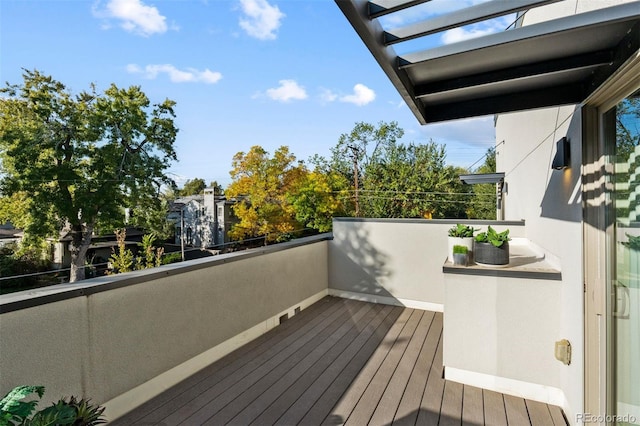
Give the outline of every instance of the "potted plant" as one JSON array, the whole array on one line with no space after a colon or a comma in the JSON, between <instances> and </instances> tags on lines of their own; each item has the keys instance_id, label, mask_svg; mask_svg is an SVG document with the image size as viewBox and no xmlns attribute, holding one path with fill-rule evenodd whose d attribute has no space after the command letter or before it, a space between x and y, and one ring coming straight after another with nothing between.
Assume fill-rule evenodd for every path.
<instances>
[{"instance_id":1,"label":"potted plant","mask_svg":"<svg viewBox=\"0 0 640 426\"><path fill-rule=\"evenodd\" d=\"M468 257L470 257L472 253L473 249L473 240L474 232L478 230L473 228L473 227L461 224L458 224L448 230L448 261L453 263L453 249L455 245L458 245L467 247L468 253Z\"/></svg>"},{"instance_id":2,"label":"potted plant","mask_svg":"<svg viewBox=\"0 0 640 426\"><path fill-rule=\"evenodd\" d=\"M475 237L474 250L474 254L475 262L480 264L497 265L507 265L509 262L509 231L508 229L500 233L497 232L489 225L487 232L481 232Z\"/></svg>"},{"instance_id":3,"label":"potted plant","mask_svg":"<svg viewBox=\"0 0 640 426\"><path fill-rule=\"evenodd\" d=\"M469 251L467 246L459 245L454 245L453 250L453 264L459 266L468 266L468 255Z\"/></svg>"}]
</instances>

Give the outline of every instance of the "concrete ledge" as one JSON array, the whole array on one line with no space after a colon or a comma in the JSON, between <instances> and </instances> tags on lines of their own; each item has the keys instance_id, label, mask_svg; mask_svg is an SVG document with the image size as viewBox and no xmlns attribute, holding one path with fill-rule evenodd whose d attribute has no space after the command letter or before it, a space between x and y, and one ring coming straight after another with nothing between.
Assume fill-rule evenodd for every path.
<instances>
[{"instance_id":1,"label":"concrete ledge","mask_svg":"<svg viewBox=\"0 0 640 426\"><path fill-rule=\"evenodd\" d=\"M481 265L474 264L467 266L458 266L446 261L442 268L443 273L448 274L472 275L481 276L532 279L543 280L562 281L562 273L558 266L559 262L550 255L542 251L525 238L513 238L510 243L510 264L501 266Z\"/></svg>"},{"instance_id":2,"label":"concrete ledge","mask_svg":"<svg viewBox=\"0 0 640 426\"><path fill-rule=\"evenodd\" d=\"M510 220L487 220L465 219L431 219L409 218L366 218L342 217L333 219L334 222L361 222L384 223L419 223L427 225L453 225L457 224L478 225L507 226L525 226L525 221L523 220L516 221Z\"/></svg>"}]
</instances>

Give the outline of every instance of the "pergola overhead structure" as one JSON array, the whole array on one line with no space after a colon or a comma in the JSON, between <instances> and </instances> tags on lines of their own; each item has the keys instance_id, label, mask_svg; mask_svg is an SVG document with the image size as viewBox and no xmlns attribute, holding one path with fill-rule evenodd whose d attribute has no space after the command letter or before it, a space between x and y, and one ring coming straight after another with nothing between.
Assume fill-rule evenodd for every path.
<instances>
[{"instance_id":1,"label":"pergola overhead structure","mask_svg":"<svg viewBox=\"0 0 640 426\"><path fill-rule=\"evenodd\" d=\"M475 23L515 13L521 15L530 9L562 0L493 0L443 15L433 17L401 28L384 30L379 18L395 15L430 0L334 0L420 122L424 124L462 118L551 106L581 103L626 61L638 53L640 42L640 1L623 4L525 26L518 25L501 32L455 43L441 45L413 53L397 55L393 46Z\"/></svg>"}]
</instances>

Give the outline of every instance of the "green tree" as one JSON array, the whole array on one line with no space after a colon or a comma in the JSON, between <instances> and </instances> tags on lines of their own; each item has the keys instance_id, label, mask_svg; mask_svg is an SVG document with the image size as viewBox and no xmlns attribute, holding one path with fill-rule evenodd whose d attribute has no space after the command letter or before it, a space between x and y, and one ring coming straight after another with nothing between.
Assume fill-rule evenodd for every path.
<instances>
[{"instance_id":1,"label":"green tree","mask_svg":"<svg viewBox=\"0 0 640 426\"><path fill-rule=\"evenodd\" d=\"M476 184L471 186L471 191L474 193L469 202L467 209L467 213L470 218L479 219L495 220L497 211L496 208L497 197L496 190L496 184ZM485 154L485 160L483 164L475 170L475 173L496 173L496 156L495 147L490 147Z\"/></svg>"},{"instance_id":2,"label":"green tree","mask_svg":"<svg viewBox=\"0 0 640 426\"><path fill-rule=\"evenodd\" d=\"M221 184L220 184L215 180L210 183L209 187L214 189L214 193L216 196L220 196L225 195L225 193L224 189Z\"/></svg>"},{"instance_id":3,"label":"green tree","mask_svg":"<svg viewBox=\"0 0 640 426\"><path fill-rule=\"evenodd\" d=\"M253 146L247 153L239 152L233 158L231 175L232 181L226 191L226 196L230 198L238 198L239 202L233 206L234 212L240 221L233 228L230 232L230 236L235 239L240 239L261 236L266 236L268 242L281 241L289 233L301 227L296 219L294 210L288 199L288 194L299 186L300 180L307 172L303 164L297 163L294 155L290 153L288 147L284 146L277 149L272 157L261 146Z\"/></svg>"},{"instance_id":4,"label":"green tree","mask_svg":"<svg viewBox=\"0 0 640 426\"><path fill-rule=\"evenodd\" d=\"M454 218L465 217L464 204L459 195L462 185L458 177L457 169L446 164L446 152L444 147L432 141L426 144L403 144L391 143L386 146L384 152L372 159L366 166L361 193L361 204L363 213L368 217L395 217Z\"/></svg>"},{"instance_id":5,"label":"green tree","mask_svg":"<svg viewBox=\"0 0 640 426\"><path fill-rule=\"evenodd\" d=\"M71 282L83 279L86 256L94 230L110 226L123 216L123 207L141 204L142 200L157 193L161 184L170 182L164 172L176 157L174 146L177 130L174 124L174 102L169 100L153 105L138 86L122 89L112 85L100 95L92 85L91 90L74 95L60 82L37 71L24 71L22 85L9 85L1 91L3 96L0 100L0 171L2 175L0 191L6 197L22 191L30 195L29 224L24 230L27 235L43 237L68 234L73 238L70 245L71 259Z\"/></svg>"},{"instance_id":6,"label":"green tree","mask_svg":"<svg viewBox=\"0 0 640 426\"><path fill-rule=\"evenodd\" d=\"M348 181L352 196L343 202L344 212L370 217L394 217L459 218L466 217L465 208L466 203L463 185L459 180L460 170L446 164L446 152L444 147L431 141L425 144L411 143L407 145L398 143L404 132L395 122L380 122L377 126L367 123L357 122L351 132L341 135L337 144L331 151L331 156L329 160L316 156L310 160L325 174L329 172L339 173Z\"/></svg>"},{"instance_id":7,"label":"green tree","mask_svg":"<svg viewBox=\"0 0 640 426\"><path fill-rule=\"evenodd\" d=\"M113 252L109 259L111 269L111 273L123 273L132 271L134 267L134 256L130 249L126 248L126 230L124 229L116 229L115 232L118 249L116 250L112 248Z\"/></svg>"},{"instance_id":8,"label":"green tree","mask_svg":"<svg viewBox=\"0 0 640 426\"><path fill-rule=\"evenodd\" d=\"M179 190L179 195L182 196L198 195L203 193L206 186L204 179L199 178L195 178L192 180L187 180L181 190Z\"/></svg>"},{"instance_id":9,"label":"green tree","mask_svg":"<svg viewBox=\"0 0 640 426\"><path fill-rule=\"evenodd\" d=\"M382 121L376 126L370 123L360 122L355 123L354 128L348 133L340 135L337 145L331 149L331 156L329 161L316 156L313 161L317 164L324 164L325 172L330 171L339 173L347 179L353 189L353 197L350 202L345 204L356 216L360 215L359 206L359 199L362 182L366 170L372 162L376 161L380 158L385 157L387 153L403 135L404 131L398 126L397 122L386 123Z\"/></svg>"},{"instance_id":10,"label":"green tree","mask_svg":"<svg viewBox=\"0 0 640 426\"><path fill-rule=\"evenodd\" d=\"M315 229L320 232L326 232L332 230L332 220L334 216L340 216L345 214L344 200L349 196L348 183L345 177L338 173L329 171L325 173L318 170L305 174L300 181L299 186L293 191L289 193L288 198L294 210L296 219L306 227Z\"/></svg>"},{"instance_id":11,"label":"green tree","mask_svg":"<svg viewBox=\"0 0 640 426\"><path fill-rule=\"evenodd\" d=\"M130 210L130 224L136 227L144 229L146 233L153 234L157 240L168 240L175 233L175 224L167 218L169 211L169 200L162 194L157 197L149 197L139 201L141 202Z\"/></svg>"}]
</instances>

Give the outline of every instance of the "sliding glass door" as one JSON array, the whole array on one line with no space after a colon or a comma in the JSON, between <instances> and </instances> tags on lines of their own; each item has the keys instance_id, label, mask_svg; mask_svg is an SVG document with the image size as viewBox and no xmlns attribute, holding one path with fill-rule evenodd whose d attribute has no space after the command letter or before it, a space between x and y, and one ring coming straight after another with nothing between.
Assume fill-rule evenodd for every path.
<instances>
[{"instance_id":1,"label":"sliding glass door","mask_svg":"<svg viewBox=\"0 0 640 426\"><path fill-rule=\"evenodd\" d=\"M609 397L610 423L625 425L640 425L640 90L623 100L615 107L603 115L603 128L605 140L615 140L615 154L612 158L613 181L611 198L613 202L614 227L613 262L612 285L610 289L611 303L609 311L609 370L608 391Z\"/></svg>"}]
</instances>

